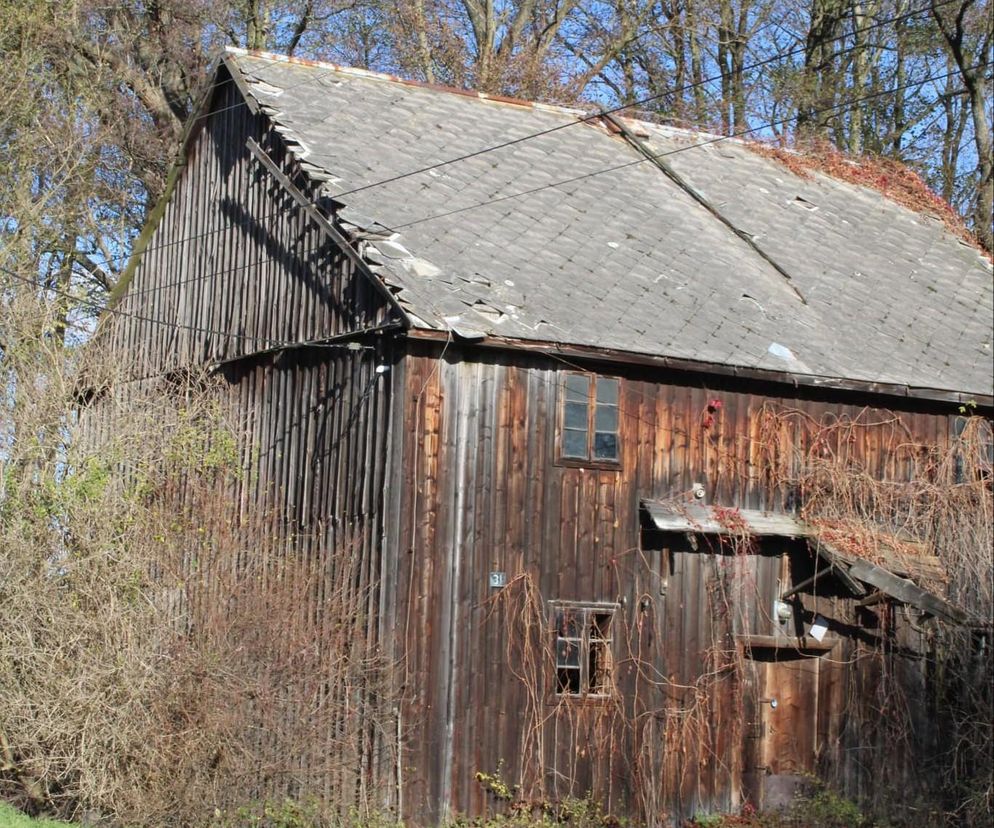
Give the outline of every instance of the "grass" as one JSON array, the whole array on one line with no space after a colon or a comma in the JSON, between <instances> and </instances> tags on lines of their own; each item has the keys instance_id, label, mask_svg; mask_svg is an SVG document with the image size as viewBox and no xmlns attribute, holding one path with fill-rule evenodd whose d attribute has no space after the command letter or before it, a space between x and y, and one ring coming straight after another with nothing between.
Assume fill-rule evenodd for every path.
<instances>
[{"instance_id":1,"label":"grass","mask_svg":"<svg viewBox=\"0 0 994 828\"><path fill-rule=\"evenodd\" d=\"M32 818L4 803L0 803L0 828L71 828L71 824L59 821Z\"/></svg>"}]
</instances>

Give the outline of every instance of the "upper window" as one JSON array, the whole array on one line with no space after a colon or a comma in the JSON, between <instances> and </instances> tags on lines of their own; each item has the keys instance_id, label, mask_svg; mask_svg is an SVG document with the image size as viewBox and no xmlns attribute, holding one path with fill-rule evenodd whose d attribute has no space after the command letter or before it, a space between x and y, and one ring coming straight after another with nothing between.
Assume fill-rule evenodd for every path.
<instances>
[{"instance_id":1,"label":"upper window","mask_svg":"<svg viewBox=\"0 0 994 828\"><path fill-rule=\"evenodd\" d=\"M577 605L553 604L554 642L556 666L556 694L560 696L581 697L602 697L611 695L613 685L613 667L611 653L611 624L615 607L600 605Z\"/></svg>"},{"instance_id":2,"label":"upper window","mask_svg":"<svg viewBox=\"0 0 994 828\"><path fill-rule=\"evenodd\" d=\"M619 380L587 374L570 373L565 375L562 399L562 428L560 440L560 458L567 459L611 463L619 462Z\"/></svg>"}]
</instances>

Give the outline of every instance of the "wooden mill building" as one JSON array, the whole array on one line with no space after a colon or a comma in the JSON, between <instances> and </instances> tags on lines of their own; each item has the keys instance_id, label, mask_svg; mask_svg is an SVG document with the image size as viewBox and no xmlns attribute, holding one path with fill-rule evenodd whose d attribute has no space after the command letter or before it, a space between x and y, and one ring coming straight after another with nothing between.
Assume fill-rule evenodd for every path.
<instances>
[{"instance_id":1,"label":"wooden mill building","mask_svg":"<svg viewBox=\"0 0 994 828\"><path fill-rule=\"evenodd\" d=\"M817 523L804 478L806 457L844 458L874 480L898 485L920 472L922 456L954 448L968 413L992 413L992 273L990 262L933 216L914 213L878 193L814 172L804 175L749 145L640 121L421 85L374 73L232 50L220 62L161 203L155 209L106 321L113 342L144 377L207 365L221 377L244 427L247 509L277 509L286 525L308 528L321 555L358 543L378 622L366 632L390 664L397 719L375 731L361 769L365 789L417 824L502 806L501 794L535 806L590 794L610 813L668 825L697 813L781 802L812 772L858 796L898 782L942 739L926 704L928 623L978 624L935 553L882 527L868 552L839 522ZM885 756L879 687L887 679L908 690L903 752ZM868 757L888 760L890 779Z\"/></svg>"}]
</instances>

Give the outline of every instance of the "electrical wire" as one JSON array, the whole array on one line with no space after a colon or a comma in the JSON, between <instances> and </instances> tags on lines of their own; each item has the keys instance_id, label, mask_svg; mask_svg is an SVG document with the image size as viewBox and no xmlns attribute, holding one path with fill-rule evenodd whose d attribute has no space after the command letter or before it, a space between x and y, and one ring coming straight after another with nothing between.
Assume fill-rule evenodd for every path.
<instances>
[{"instance_id":1,"label":"electrical wire","mask_svg":"<svg viewBox=\"0 0 994 828\"><path fill-rule=\"evenodd\" d=\"M606 116L644 105L671 95L680 94L722 79L722 73L654 94L627 104L599 111L572 121L447 159L336 194L334 199L389 184L487 154ZM825 40L828 44L930 12L932 5L876 22L866 27ZM805 53L805 47L781 53L743 67L741 71L746 72ZM284 93L322 80L343 70L337 67L329 71L283 88ZM247 105L247 101L242 101L234 105L195 116L194 121ZM101 257L97 265L102 266L127 260L132 254L128 253L115 257ZM146 248L141 254L183 243L188 239L180 239ZM866 47L860 44L855 44L836 53L840 55ZM222 228L187 238L200 238L226 231ZM933 7L940 8L960 0L942 0ZM207 88L219 87L232 82L230 79ZM291 206L278 212L285 212L295 208ZM770 127L764 126L749 131Z\"/></svg>"},{"instance_id":2,"label":"electrical wire","mask_svg":"<svg viewBox=\"0 0 994 828\"><path fill-rule=\"evenodd\" d=\"M655 161L667 157L725 141L737 139L749 134L789 123L801 116L795 115L777 121L764 123L729 135L715 136L703 141L669 150L650 156L641 156L633 160L524 190L499 196L462 207L423 217L392 226L392 230L402 230L413 226L530 195ZM949 78L958 74L958 69L937 76L933 76L815 110L807 114L824 114L830 112L844 112L870 100ZM265 259L258 262L248 263L223 271L166 282L146 288L127 292L124 296L138 296L148 293L155 294L172 287L195 282L205 279L249 269L272 259ZM230 232L231 226L184 238L144 251L157 250L167 246L201 238L221 232ZM296 204L290 207L272 212L260 220L284 214L289 209L297 209ZM969 68L974 69L987 67L992 64L988 62Z\"/></svg>"},{"instance_id":3,"label":"electrical wire","mask_svg":"<svg viewBox=\"0 0 994 828\"><path fill-rule=\"evenodd\" d=\"M738 138L797 120L801 115L795 115L790 117L738 131L730 135L717 136L701 142L677 148L617 165L592 171L565 179L514 193L504 195L467 206L420 218L392 226L393 230L401 230L426 222L459 214L490 205L578 182L601 175L629 168L695 149ZM833 106L814 110L806 115L849 110L862 103L907 89L950 78L960 73L958 69L946 73L842 102ZM991 65L989 61L971 66L968 71L987 67Z\"/></svg>"},{"instance_id":4,"label":"electrical wire","mask_svg":"<svg viewBox=\"0 0 994 828\"><path fill-rule=\"evenodd\" d=\"M188 330L221 337L248 340L267 343L270 348L322 347L345 348L345 344L323 343L319 340L294 342L270 339L266 337L239 334L157 319L106 305L102 306L94 302L80 301L80 298L66 291L55 288L47 288L57 294L70 299L82 306L94 310L166 327ZM536 191L562 185L570 182L555 182L532 190L511 194L454 211L424 218L408 224L426 221L529 194ZM587 178L643 163L652 159L643 157L632 162L595 171L569 180L573 181ZM826 109L835 110L842 106L853 107L872 97L892 93L894 89L868 96L864 96ZM729 140L737 136L719 136L706 142L672 150L660 155L667 155L723 140ZM0 267L1 271L25 283L37 288L38 283L4 267ZM624 414L654 428L659 428L655 421L648 421L627 410ZM576 365L550 352L549 357L575 369ZM906 86L921 85L943 77L942 76L917 82ZM153 288L154 293L169 287L168 283ZM259 263L250 263L236 269L252 267ZM548 381L550 385L556 381Z\"/></svg>"},{"instance_id":5,"label":"electrical wire","mask_svg":"<svg viewBox=\"0 0 994 828\"><path fill-rule=\"evenodd\" d=\"M6 267L0 266L0 272L34 288L43 290L71 300L79 307L114 316L128 318L177 330L184 330L216 336L223 338L266 343L266 351L283 349L304 348L326 348L356 350L357 346L345 343L328 342L335 336L314 340L279 340L260 335L240 334L230 331L225 331L154 318L122 310L113 306L101 305L84 299L60 288L40 285L32 279L25 277ZM343 333L340 338L357 336L387 330L393 330L394 324Z\"/></svg>"},{"instance_id":6,"label":"electrical wire","mask_svg":"<svg viewBox=\"0 0 994 828\"><path fill-rule=\"evenodd\" d=\"M336 199L391 183L477 157L481 155L515 145L565 129L629 109L646 105L671 95L679 94L722 79L726 74L717 74L688 84L641 98L631 103L597 111L573 121L513 139L374 182L335 194ZM960 0L942 0L942 2L894 17L879 21L866 27L842 34L824 41L830 43L874 30L893 23L898 23ZM807 52L806 45L742 67L741 72L745 73ZM838 55L864 48L866 44L855 44L847 49L841 50Z\"/></svg>"},{"instance_id":7,"label":"electrical wire","mask_svg":"<svg viewBox=\"0 0 994 828\"><path fill-rule=\"evenodd\" d=\"M274 348L317 347L344 348L348 346L320 340L308 341L287 341L212 329L154 318L85 300L66 291L55 288L47 289L73 301L79 306L98 312L104 312L170 328L188 330L221 337L264 342ZM461 212L512 198L517 198L542 189L559 186L569 182L599 175L654 159L641 158L635 161L572 178L567 182L557 182L527 191L511 194L454 211L424 218L403 226L439 218L457 212ZM869 99L898 91L893 89L838 104L821 111L830 111L853 107ZM734 138L739 136L718 136L705 142L672 150L654 157L660 157L696 148L704 145ZM36 281L24 277L5 267L0 267L3 272L33 287L40 287ZM908 84L901 88L923 85L934 80L940 80L955 73L951 72L943 75ZM554 354L548 354L552 359L556 359L570 367L578 367ZM170 287L168 283L155 287L154 292ZM636 415L636 419L655 427L655 422L644 420ZM251 263L235 270L255 266L259 263ZM750 131L769 127L765 124ZM976 69L990 64L977 64ZM784 119L780 124L793 119Z\"/></svg>"}]
</instances>

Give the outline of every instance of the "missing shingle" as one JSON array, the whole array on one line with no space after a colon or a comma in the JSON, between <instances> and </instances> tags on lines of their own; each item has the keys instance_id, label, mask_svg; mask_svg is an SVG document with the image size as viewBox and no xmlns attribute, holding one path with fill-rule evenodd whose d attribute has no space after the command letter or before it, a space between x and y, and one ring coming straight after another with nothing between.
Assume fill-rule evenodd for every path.
<instances>
[{"instance_id":1,"label":"missing shingle","mask_svg":"<svg viewBox=\"0 0 994 828\"><path fill-rule=\"evenodd\" d=\"M472 310L479 314L489 321L494 324L500 324L506 315L503 311L490 305L482 300L477 300L471 306Z\"/></svg>"},{"instance_id":2,"label":"missing shingle","mask_svg":"<svg viewBox=\"0 0 994 828\"><path fill-rule=\"evenodd\" d=\"M818 210L818 206L797 195L792 203L797 206L812 212Z\"/></svg>"}]
</instances>

